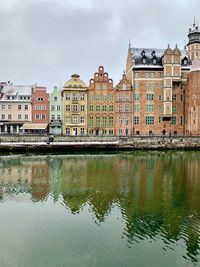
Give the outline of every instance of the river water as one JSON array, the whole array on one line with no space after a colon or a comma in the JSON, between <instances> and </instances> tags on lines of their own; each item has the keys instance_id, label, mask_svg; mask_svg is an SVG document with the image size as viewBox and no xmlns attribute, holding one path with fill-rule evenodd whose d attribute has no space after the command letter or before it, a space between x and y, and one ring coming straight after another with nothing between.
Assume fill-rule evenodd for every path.
<instances>
[{"instance_id":1,"label":"river water","mask_svg":"<svg viewBox=\"0 0 200 267\"><path fill-rule=\"evenodd\" d=\"M138 152L131 154L97 155L82 155L64 156L60 155L38 156L1 156L0 161L0 266L34 267L77 266L85 267L94 266L105 267L130 266L149 267L200 266L200 156L200 152Z\"/></svg>"}]
</instances>

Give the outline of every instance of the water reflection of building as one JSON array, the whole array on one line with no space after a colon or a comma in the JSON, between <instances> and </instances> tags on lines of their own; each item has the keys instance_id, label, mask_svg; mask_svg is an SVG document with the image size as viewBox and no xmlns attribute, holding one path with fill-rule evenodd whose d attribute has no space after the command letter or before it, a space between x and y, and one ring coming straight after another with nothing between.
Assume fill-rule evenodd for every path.
<instances>
[{"instance_id":1,"label":"water reflection of building","mask_svg":"<svg viewBox=\"0 0 200 267\"><path fill-rule=\"evenodd\" d=\"M47 196L49 192L49 187L48 189L49 183L49 179L48 164L45 160L40 161L39 160L35 162L34 163L32 166L32 177L31 181L32 191L32 198L35 200L42 200Z\"/></svg>"},{"instance_id":2,"label":"water reflection of building","mask_svg":"<svg viewBox=\"0 0 200 267\"><path fill-rule=\"evenodd\" d=\"M74 213L75 213L79 212L82 206L86 203L88 195L87 180L87 173L86 164L87 160L82 157L70 157L65 159L63 163L63 188L62 193L64 200L66 206Z\"/></svg>"}]
</instances>

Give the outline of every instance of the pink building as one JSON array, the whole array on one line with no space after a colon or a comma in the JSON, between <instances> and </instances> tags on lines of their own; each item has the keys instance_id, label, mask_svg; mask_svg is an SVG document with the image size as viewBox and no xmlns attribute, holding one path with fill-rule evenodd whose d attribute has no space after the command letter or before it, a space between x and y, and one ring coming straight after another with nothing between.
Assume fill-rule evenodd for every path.
<instances>
[{"instance_id":1,"label":"pink building","mask_svg":"<svg viewBox=\"0 0 200 267\"><path fill-rule=\"evenodd\" d=\"M32 91L32 123L25 123L21 128L21 130L25 133L30 133L39 134L46 133L48 130L49 116L49 95L46 91L46 87L33 86Z\"/></svg>"},{"instance_id":2,"label":"pink building","mask_svg":"<svg viewBox=\"0 0 200 267\"><path fill-rule=\"evenodd\" d=\"M124 73L121 80L119 83L116 88L115 95L115 125L116 135L119 136L128 136L132 135L133 131L133 95L131 83L128 81L125 74Z\"/></svg>"}]
</instances>

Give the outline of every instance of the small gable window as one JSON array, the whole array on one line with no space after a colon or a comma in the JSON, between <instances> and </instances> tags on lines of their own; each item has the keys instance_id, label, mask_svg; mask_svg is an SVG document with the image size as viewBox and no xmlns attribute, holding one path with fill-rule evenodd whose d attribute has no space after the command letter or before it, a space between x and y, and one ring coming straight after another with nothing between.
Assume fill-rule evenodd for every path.
<instances>
[{"instance_id":1,"label":"small gable window","mask_svg":"<svg viewBox=\"0 0 200 267\"><path fill-rule=\"evenodd\" d=\"M43 100L43 98L42 97L38 97L37 101L38 100L40 102L44 101Z\"/></svg>"}]
</instances>

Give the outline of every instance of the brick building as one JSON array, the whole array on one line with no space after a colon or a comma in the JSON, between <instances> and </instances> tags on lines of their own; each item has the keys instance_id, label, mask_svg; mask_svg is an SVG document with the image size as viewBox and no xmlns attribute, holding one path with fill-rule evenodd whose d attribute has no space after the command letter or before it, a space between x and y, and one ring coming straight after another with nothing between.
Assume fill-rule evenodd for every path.
<instances>
[{"instance_id":1,"label":"brick building","mask_svg":"<svg viewBox=\"0 0 200 267\"><path fill-rule=\"evenodd\" d=\"M115 93L113 85L113 80L109 78L108 73L104 71L104 66L99 66L98 71L94 74L94 78L90 80L89 84L88 93L88 134L91 135L111 135L111 136L115 134L114 129L115 129L114 122L114 93Z\"/></svg>"},{"instance_id":2,"label":"brick building","mask_svg":"<svg viewBox=\"0 0 200 267\"><path fill-rule=\"evenodd\" d=\"M125 74L123 74L122 78L118 85L116 86L115 95L115 135L120 136L127 136L132 135L133 127L133 98L132 87L130 81L128 81Z\"/></svg>"},{"instance_id":3,"label":"brick building","mask_svg":"<svg viewBox=\"0 0 200 267\"><path fill-rule=\"evenodd\" d=\"M188 135L192 135L199 136L200 134L200 61L199 59L195 59L192 66L191 71L188 76L185 95L185 134Z\"/></svg>"},{"instance_id":4,"label":"brick building","mask_svg":"<svg viewBox=\"0 0 200 267\"><path fill-rule=\"evenodd\" d=\"M24 133L39 134L47 133L48 132L49 114L49 95L47 92L46 87L37 86L33 86L32 89L32 122L30 123L24 123L20 130L24 132Z\"/></svg>"}]
</instances>

